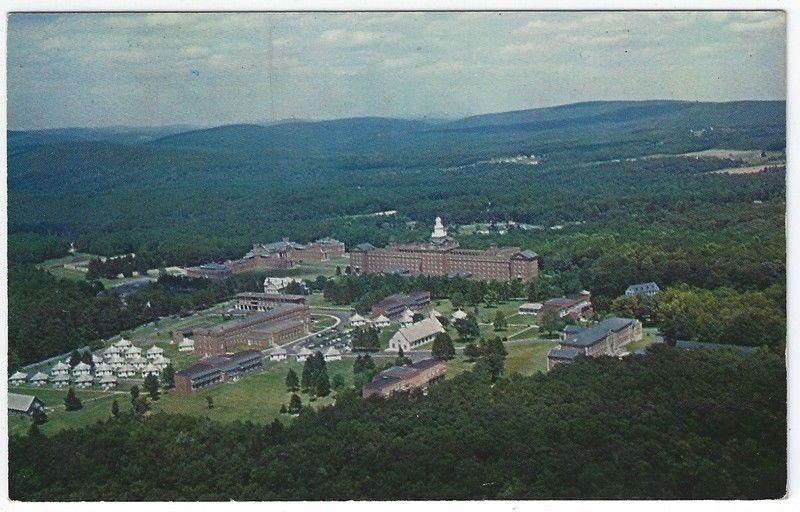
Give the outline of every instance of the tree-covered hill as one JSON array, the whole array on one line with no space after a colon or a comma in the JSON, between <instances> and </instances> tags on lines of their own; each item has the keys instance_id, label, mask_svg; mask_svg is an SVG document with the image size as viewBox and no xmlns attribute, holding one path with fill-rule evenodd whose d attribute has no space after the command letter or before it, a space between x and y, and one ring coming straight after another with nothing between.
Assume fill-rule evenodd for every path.
<instances>
[{"instance_id":1,"label":"tree-covered hill","mask_svg":"<svg viewBox=\"0 0 800 512\"><path fill-rule=\"evenodd\" d=\"M161 414L143 419L125 417L47 438L34 436L10 438L10 496L19 500L189 500L596 499L761 499L783 497L786 486L786 386L784 365L780 356L763 350L747 357L733 351L682 351L662 346L646 356L585 361L532 377L508 376L492 384L487 374L471 372L431 387L429 395L396 396L390 400L363 400L350 393L340 397L336 404L317 413L306 409L292 425L217 424L210 420ZM69 461L68 472L53 460Z\"/></svg>"}]
</instances>

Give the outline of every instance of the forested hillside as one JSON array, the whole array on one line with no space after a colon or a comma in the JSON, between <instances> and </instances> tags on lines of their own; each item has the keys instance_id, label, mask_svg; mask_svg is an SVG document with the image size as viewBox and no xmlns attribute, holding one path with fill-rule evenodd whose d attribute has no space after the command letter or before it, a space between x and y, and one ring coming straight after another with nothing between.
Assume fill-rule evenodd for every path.
<instances>
[{"instance_id":1,"label":"forested hillside","mask_svg":"<svg viewBox=\"0 0 800 512\"><path fill-rule=\"evenodd\" d=\"M655 101L649 102L595 102L481 116L445 123L369 118L263 125L236 125L176 133L132 143L112 130L108 134L58 131L8 134L17 147L9 156L9 258L13 268L64 254L72 241L80 251L104 255L134 252L159 266L188 265L240 257L252 244L286 237L303 242L330 235L351 246L368 240L378 247L392 241L425 240L436 214L455 224L512 220L541 227L533 230L511 229L507 234L456 235L463 246L516 245L539 253L544 277L530 296L537 299L586 288L593 292L596 309L611 313L613 300L632 282L656 281L663 287L685 284L704 290L727 289L737 294L760 293L765 296L749 314L768 336L770 346L781 346L782 331L773 327L785 319L785 165L785 102L702 103ZM17 346L31 341L24 322L48 312L40 298L59 286L45 279L29 278L29 270L9 273L11 294L29 308L11 320L12 353L42 356L48 350ZM747 165L735 156L687 156L683 153L714 149L762 151L769 170L752 174L718 174L713 171ZM69 346L75 336L53 326L45 335L47 348ZM498 163L497 158L535 154L538 165ZM100 333L91 323L75 318L83 333ZM363 214L397 209L396 217L370 217ZM698 337L705 331L693 328L676 330Z\"/></svg>"},{"instance_id":2,"label":"forested hillside","mask_svg":"<svg viewBox=\"0 0 800 512\"><path fill-rule=\"evenodd\" d=\"M786 483L786 383L782 357L764 350L745 357L734 351L685 352L662 346L644 357L588 359L535 377L507 376L492 384L487 373L472 371L432 387L428 396L414 395L364 401L347 392L334 405L317 412L305 408L291 426L238 423L221 425L206 419L165 415L129 416L123 404L121 416L90 428L66 431L49 438L34 435L10 440L10 497L19 500L198 500L593 499L762 499L783 497ZM69 461L69 471L52 461Z\"/></svg>"}]
</instances>

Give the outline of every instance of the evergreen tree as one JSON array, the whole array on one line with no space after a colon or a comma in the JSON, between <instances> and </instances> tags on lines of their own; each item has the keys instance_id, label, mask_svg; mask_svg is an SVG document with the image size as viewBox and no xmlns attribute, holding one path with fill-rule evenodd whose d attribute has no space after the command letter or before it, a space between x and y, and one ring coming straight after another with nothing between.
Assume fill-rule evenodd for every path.
<instances>
[{"instance_id":1,"label":"evergreen tree","mask_svg":"<svg viewBox=\"0 0 800 512\"><path fill-rule=\"evenodd\" d=\"M175 370L172 364L170 362L164 369L162 376L162 381L164 388L168 389L172 389L175 385L174 380L175 374Z\"/></svg>"},{"instance_id":2,"label":"evergreen tree","mask_svg":"<svg viewBox=\"0 0 800 512\"><path fill-rule=\"evenodd\" d=\"M145 390L149 393L151 400L155 401L159 399L160 395L160 391L159 380L153 373L148 374L144 381L144 386Z\"/></svg>"},{"instance_id":3,"label":"evergreen tree","mask_svg":"<svg viewBox=\"0 0 800 512\"><path fill-rule=\"evenodd\" d=\"M302 407L302 402L299 396L295 393L293 393L290 399L289 407L288 408L288 412L294 414L299 413Z\"/></svg>"},{"instance_id":4,"label":"evergreen tree","mask_svg":"<svg viewBox=\"0 0 800 512\"><path fill-rule=\"evenodd\" d=\"M437 333L437 334L433 342L431 350L432 356L449 360L455 356L455 350L451 337L445 332Z\"/></svg>"},{"instance_id":5,"label":"evergreen tree","mask_svg":"<svg viewBox=\"0 0 800 512\"><path fill-rule=\"evenodd\" d=\"M465 357L469 360L474 360L480 357L481 352L478 346L475 343L471 342L466 345L463 352Z\"/></svg>"},{"instance_id":6,"label":"evergreen tree","mask_svg":"<svg viewBox=\"0 0 800 512\"><path fill-rule=\"evenodd\" d=\"M507 329L507 321L505 315L501 310L497 310L494 320L494 331L503 331Z\"/></svg>"},{"instance_id":7,"label":"evergreen tree","mask_svg":"<svg viewBox=\"0 0 800 512\"><path fill-rule=\"evenodd\" d=\"M81 362L82 362L90 366L90 367L94 367L94 361L92 357L91 351L88 350L81 353Z\"/></svg>"},{"instance_id":8,"label":"evergreen tree","mask_svg":"<svg viewBox=\"0 0 800 512\"><path fill-rule=\"evenodd\" d=\"M480 330L475 315L470 314L464 319L459 319L454 322L454 326L458 333L461 339L471 339L480 335Z\"/></svg>"},{"instance_id":9,"label":"evergreen tree","mask_svg":"<svg viewBox=\"0 0 800 512\"><path fill-rule=\"evenodd\" d=\"M140 391L138 385L133 385L130 390L131 400L132 406L135 410Z\"/></svg>"},{"instance_id":10,"label":"evergreen tree","mask_svg":"<svg viewBox=\"0 0 800 512\"><path fill-rule=\"evenodd\" d=\"M74 388L70 387L64 399L65 407L67 411L74 411L82 409L82 403L75 393Z\"/></svg>"},{"instance_id":11,"label":"evergreen tree","mask_svg":"<svg viewBox=\"0 0 800 512\"><path fill-rule=\"evenodd\" d=\"M119 417L120 415L119 403L115 398L112 403L111 410L112 416L115 417Z\"/></svg>"},{"instance_id":12,"label":"evergreen tree","mask_svg":"<svg viewBox=\"0 0 800 512\"><path fill-rule=\"evenodd\" d=\"M286 404L282 404L280 410L280 414L284 414L287 413L287 409Z\"/></svg>"},{"instance_id":13,"label":"evergreen tree","mask_svg":"<svg viewBox=\"0 0 800 512\"><path fill-rule=\"evenodd\" d=\"M338 373L333 376L332 381L332 388L338 391L344 388L345 386L345 380L343 376Z\"/></svg>"},{"instance_id":14,"label":"evergreen tree","mask_svg":"<svg viewBox=\"0 0 800 512\"><path fill-rule=\"evenodd\" d=\"M297 373L292 369L290 368L287 374L285 381L286 386L288 391L292 391L292 392L297 390L299 386L299 381Z\"/></svg>"},{"instance_id":15,"label":"evergreen tree","mask_svg":"<svg viewBox=\"0 0 800 512\"><path fill-rule=\"evenodd\" d=\"M207 407L208 409L212 409L214 407L213 398L212 396L208 395L206 397Z\"/></svg>"},{"instance_id":16,"label":"evergreen tree","mask_svg":"<svg viewBox=\"0 0 800 512\"><path fill-rule=\"evenodd\" d=\"M316 383L315 392L316 396L326 396L330 394L330 382L329 377L325 368L322 368L316 378Z\"/></svg>"},{"instance_id":17,"label":"evergreen tree","mask_svg":"<svg viewBox=\"0 0 800 512\"><path fill-rule=\"evenodd\" d=\"M78 365L81 361L81 354L77 350L73 350L70 355L69 363L70 367L74 367Z\"/></svg>"}]
</instances>

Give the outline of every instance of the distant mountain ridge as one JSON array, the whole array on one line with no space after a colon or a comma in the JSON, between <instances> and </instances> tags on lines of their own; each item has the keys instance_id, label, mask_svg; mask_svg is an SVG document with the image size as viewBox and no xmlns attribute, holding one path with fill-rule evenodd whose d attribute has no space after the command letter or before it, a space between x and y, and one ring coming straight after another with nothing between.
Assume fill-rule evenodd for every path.
<instances>
[{"instance_id":1,"label":"distant mountain ridge","mask_svg":"<svg viewBox=\"0 0 800 512\"><path fill-rule=\"evenodd\" d=\"M356 147L389 141L406 134L433 134L443 132L533 132L545 130L577 128L595 125L618 126L630 129L659 127L680 128L699 128L716 125L785 124L785 101L696 102L675 100L645 100L641 101L590 101L556 106L470 116L454 121L434 121L381 117L356 117L317 121L294 119L271 122L234 124L202 128L186 125L176 125L148 128L114 127L102 128L70 128L24 131L9 130L7 134L9 154L36 146L76 141L103 141L126 144L189 148L253 151L282 151L306 148L312 151L338 149L346 151Z\"/></svg>"}]
</instances>

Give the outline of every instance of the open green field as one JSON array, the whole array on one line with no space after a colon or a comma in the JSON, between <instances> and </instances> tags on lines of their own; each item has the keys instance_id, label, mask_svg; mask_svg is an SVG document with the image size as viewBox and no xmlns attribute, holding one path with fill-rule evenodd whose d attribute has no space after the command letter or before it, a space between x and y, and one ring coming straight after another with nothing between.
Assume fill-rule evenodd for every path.
<instances>
[{"instance_id":1,"label":"open green field","mask_svg":"<svg viewBox=\"0 0 800 512\"><path fill-rule=\"evenodd\" d=\"M538 330L535 326L535 317L527 315L521 315L517 313L519 306L526 302L521 300L510 300L492 307L481 304L477 306L477 315L481 337L492 337L497 336L502 338L515 339L533 338L538 336ZM449 317L455 309L449 299L432 300L431 308ZM502 311L507 319L508 328L502 331L495 331L493 324L497 310ZM452 327L448 327L448 332L455 343L467 343L460 339L456 330ZM469 313L474 313L475 306L463 306L463 310Z\"/></svg>"},{"instance_id":2,"label":"open green field","mask_svg":"<svg viewBox=\"0 0 800 512\"><path fill-rule=\"evenodd\" d=\"M99 257L95 255L86 253L75 253L64 257L46 260L39 265L39 267L48 271L49 273L58 278L80 281L86 280L86 273L84 272L64 268L64 264L75 263L90 260ZM109 288L113 286L141 279L148 276L141 276L135 276L116 279L100 278L99 280L105 288Z\"/></svg>"},{"instance_id":3,"label":"open green field","mask_svg":"<svg viewBox=\"0 0 800 512\"><path fill-rule=\"evenodd\" d=\"M547 352L559 344L554 342L552 343L538 343L514 345L506 345L506 349L508 353L505 361L504 374L518 373L524 375L532 375L539 371L544 372L547 368ZM455 358L447 362L447 378L452 378L465 371L469 370L473 367L474 362L467 362L463 355L457 355Z\"/></svg>"},{"instance_id":4,"label":"open green field","mask_svg":"<svg viewBox=\"0 0 800 512\"><path fill-rule=\"evenodd\" d=\"M642 348L648 347L655 342L654 335L658 330L654 328L645 328L643 337L641 340L630 343L625 348L628 352L632 353Z\"/></svg>"},{"instance_id":5,"label":"open green field","mask_svg":"<svg viewBox=\"0 0 800 512\"><path fill-rule=\"evenodd\" d=\"M163 393L159 400L150 402L151 410L208 417L220 421L233 421L240 420L261 423L271 422L275 417L288 420L289 416L280 414L281 405L288 404L291 394L285 388L285 378L289 368L293 368L300 376L303 365L293 361L265 362L262 370L242 376L237 382L221 383L207 390L200 391L190 396L182 396L171 391ZM61 430L90 424L110 417L112 401L116 397L123 412L130 410L130 394L127 385L112 392L96 389L75 391L84 406L82 410L66 412L62 403L67 390L58 390L47 387L39 388L19 385L13 391L22 394L35 395L46 404L49 421L40 427L44 434L54 433ZM353 386L352 359L327 362L329 378L340 373L344 378L347 386ZM27 432L31 419L9 415L9 430L11 434ZM335 391L329 396L310 402L308 394L298 393L304 404L320 407L333 403ZM208 409L206 396L212 397L214 408ZM376 361L381 364L389 360L382 358Z\"/></svg>"},{"instance_id":6,"label":"open green field","mask_svg":"<svg viewBox=\"0 0 800 512\"><path fill-rule=\"evenodd\" d=\"M331 327L336 324L336 319L332 317L328 316L316 315L312 315L311 317L314 323L311 332L318 332L324 329Z\"/></svg>"}]
</instances>

